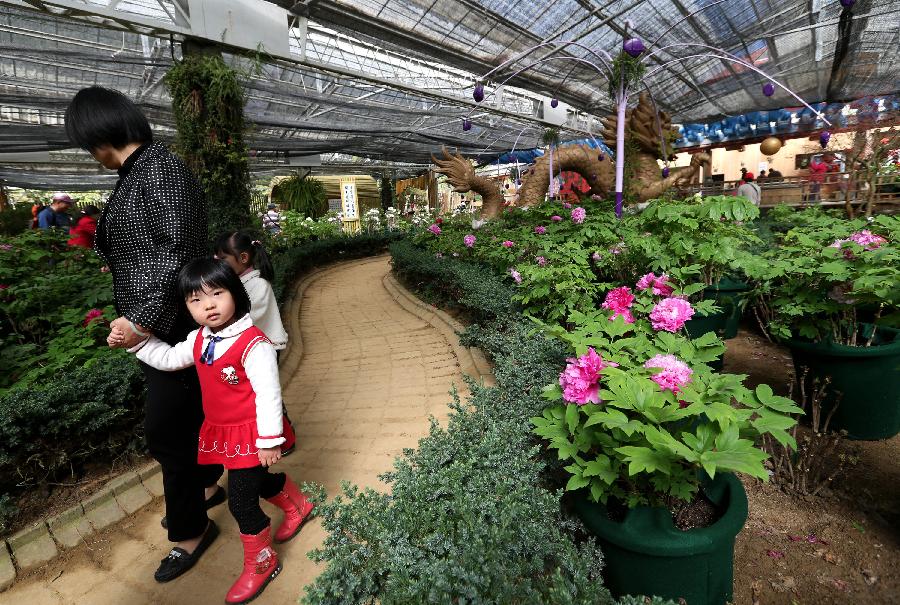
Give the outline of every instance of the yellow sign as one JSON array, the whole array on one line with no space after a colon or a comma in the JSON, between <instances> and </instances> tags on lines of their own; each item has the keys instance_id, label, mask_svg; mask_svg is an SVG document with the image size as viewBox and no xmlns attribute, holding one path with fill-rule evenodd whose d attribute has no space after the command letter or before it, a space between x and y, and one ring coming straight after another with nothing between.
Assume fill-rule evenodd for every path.
<instances>
[{"instance_id":1,"label":"yellow sign","mask_svg":"<svg viewBox=\"0 0 900 605\"><path fill-rule=\"evenodd\" d=\"M355 179L351 178L340 180L342 217L345 232L355 232L359 230L360 226L360 220L358 206L357 193Z\"/></svg>"}]
</instances>

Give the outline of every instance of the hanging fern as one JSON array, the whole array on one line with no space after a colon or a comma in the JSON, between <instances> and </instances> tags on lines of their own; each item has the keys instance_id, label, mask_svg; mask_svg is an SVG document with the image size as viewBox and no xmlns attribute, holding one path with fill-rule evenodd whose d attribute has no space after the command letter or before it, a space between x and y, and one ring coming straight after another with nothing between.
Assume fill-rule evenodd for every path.
<instances>
[{"instance_id":1,"label":"hanging fern","mask_svg":"<svg viewBox=\"0 0 900 605\"><path fill-rule=\"evenodd\" d=\"M612 77L609 81L609 92L610 98L617 99L620 82L624 81L626 91L633 90L640 82L643 77L646 70L646 65L638 58L634 58L622 50L617 57L613 60L612 69Z\"/></svg>"},{"instance_id":2,"label":"hanging fern","mask_svg":"<svg viewBox=\"0 0 900 605\"><path fill-rule=\"evenodd\" d=\"M247 128L243 113L245 100L244 91L238 79L239 74L225 63L219 53L208 55L189 55L172 67L164 79L171 95L177 130L175 150L199 179L205 193L209 211L209 236L213 239L222 232L251 226L250 202L251 188L247 146L244 139Z\"/></svg>"},{"instance_id":3,"label":"hanging fern","mask_svg":"<svg viewBox=\"0 0 900 605\"><path fill-rule=\"evenodd\" d=\"M322 182L307 175L301 176L299 173L281 181L273 187L272 194L273 202L280 204L281 208L296 211L304 216L316 219L327 214L328 208L326 191Z\"/></svg>"}]
</instances>

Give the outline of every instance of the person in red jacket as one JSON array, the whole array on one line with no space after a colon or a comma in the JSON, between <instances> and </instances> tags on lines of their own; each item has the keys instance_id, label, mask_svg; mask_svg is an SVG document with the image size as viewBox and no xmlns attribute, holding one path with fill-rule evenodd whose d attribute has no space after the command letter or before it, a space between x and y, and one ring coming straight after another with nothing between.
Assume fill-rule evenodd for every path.
<instances>
[{"instance_id":1,"label":"person in red jacket","mask_svg":"<svg viewBox=\"0 0 900 605\"><path fill-rule=\"evenodd\" d=\"M75 225L70 228L70 238L68 241L68 246L78 246L93 249L94 245L94 240L97 227L97 218L101 212L95 205L89 205L80 211L80 215L77 219Z\"/></svg>"}]
</instances>

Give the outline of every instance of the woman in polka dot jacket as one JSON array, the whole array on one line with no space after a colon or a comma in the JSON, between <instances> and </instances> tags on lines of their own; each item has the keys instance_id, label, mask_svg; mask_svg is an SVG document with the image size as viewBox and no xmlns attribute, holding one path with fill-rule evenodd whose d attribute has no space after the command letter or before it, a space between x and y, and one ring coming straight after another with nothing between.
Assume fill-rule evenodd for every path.
<instances>
[{"instance_id":1,"label":"woman in polka dot jacket","mask_svg":"<svg viewBox=\"0 0 900 605\"><path fill-rule=\"evenodd\" d=\"M207 255L207 220L205 199L199 183L183 163L162 144L153 141L149 123L139 109L120 92L92 86L78 92L66 110L66 129L70 139L108 169L118 169L119 179L99 219L95 239L95 249L109 267L113 278L114 300L119 316L112 324L111 337L116 333L117 346L133 347L151 333L171 345L184 339L195 327L177 293L177 276L182 267L192 259ZM207 508L225 501L224 492L215 484L224 471L221 466L204 466L197 464L197 444L203 417L200 388L196 372L192 367L178 372L163 372L142 364L147 390L144 427L149 452L161 465L164 482L168 538L176 544L154 574L157 581L168 582L191 568L216 537L219 529L207 518Z\"/></svg>"}]
</instances>

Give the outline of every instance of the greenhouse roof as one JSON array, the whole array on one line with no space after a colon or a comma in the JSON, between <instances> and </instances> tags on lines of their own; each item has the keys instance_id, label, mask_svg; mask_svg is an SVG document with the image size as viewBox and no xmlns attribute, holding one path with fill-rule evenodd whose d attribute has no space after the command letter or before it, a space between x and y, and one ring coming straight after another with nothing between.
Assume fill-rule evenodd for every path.
<instances>
[{"instance_id":1,"label":"greenhouse roof","mask_svg":"<svg viewBox=\"0 0 900 605\"><path fill-rule=\"evenodd\" d=\"M243 0L0 0L0 176L47 187L56 179L106 184L111 174L97 171L84 154L58 153L68 147L61 115L75 91L93 83L122 90L142 105L162 140L174 138L173 121L163 75L182 52L181 41L195 34L197 17L206 3L218 9L233 5L257 12L283 9L284 49L255 62L244 52L273 34L263 30L244 32L252 38L241 46L222 31L208 34L232 45L227 59L244 71L254 173L280 173L305 162L297 156L341 153L353 160L324 156L319 172L348 168L364 172L399 170L404 175L423 169L442 145L467 155L488 158L509 150L539 147L543 128L558 123L563 140L591 138L600 130L598 119L611 109L606 82L587 62L598 64L620 47L626 24L656 52L645 79L657 103L679 122L702 122L752 111L797 106L799 102L779 88L770 98L760 92L766 78L746 67L716 58L692 56L716 47L778 79L810 102L841 102L863 96L896 93L900 84L900 0L860 0L843 12L839 0L755 0L623 0L602 5L585 0L510 1L498 0L309 0L305 2ZM485 79L488 96L480 106L472 101L473 86ZM562 118L551 118L548 98L559 97ZM10 153L35 152L24 164L11 162ZM472 119L472 130L463 132L462 118ZM535 67L514 76L516 70L531 64Z\"/></svg>"}]
</instances>

